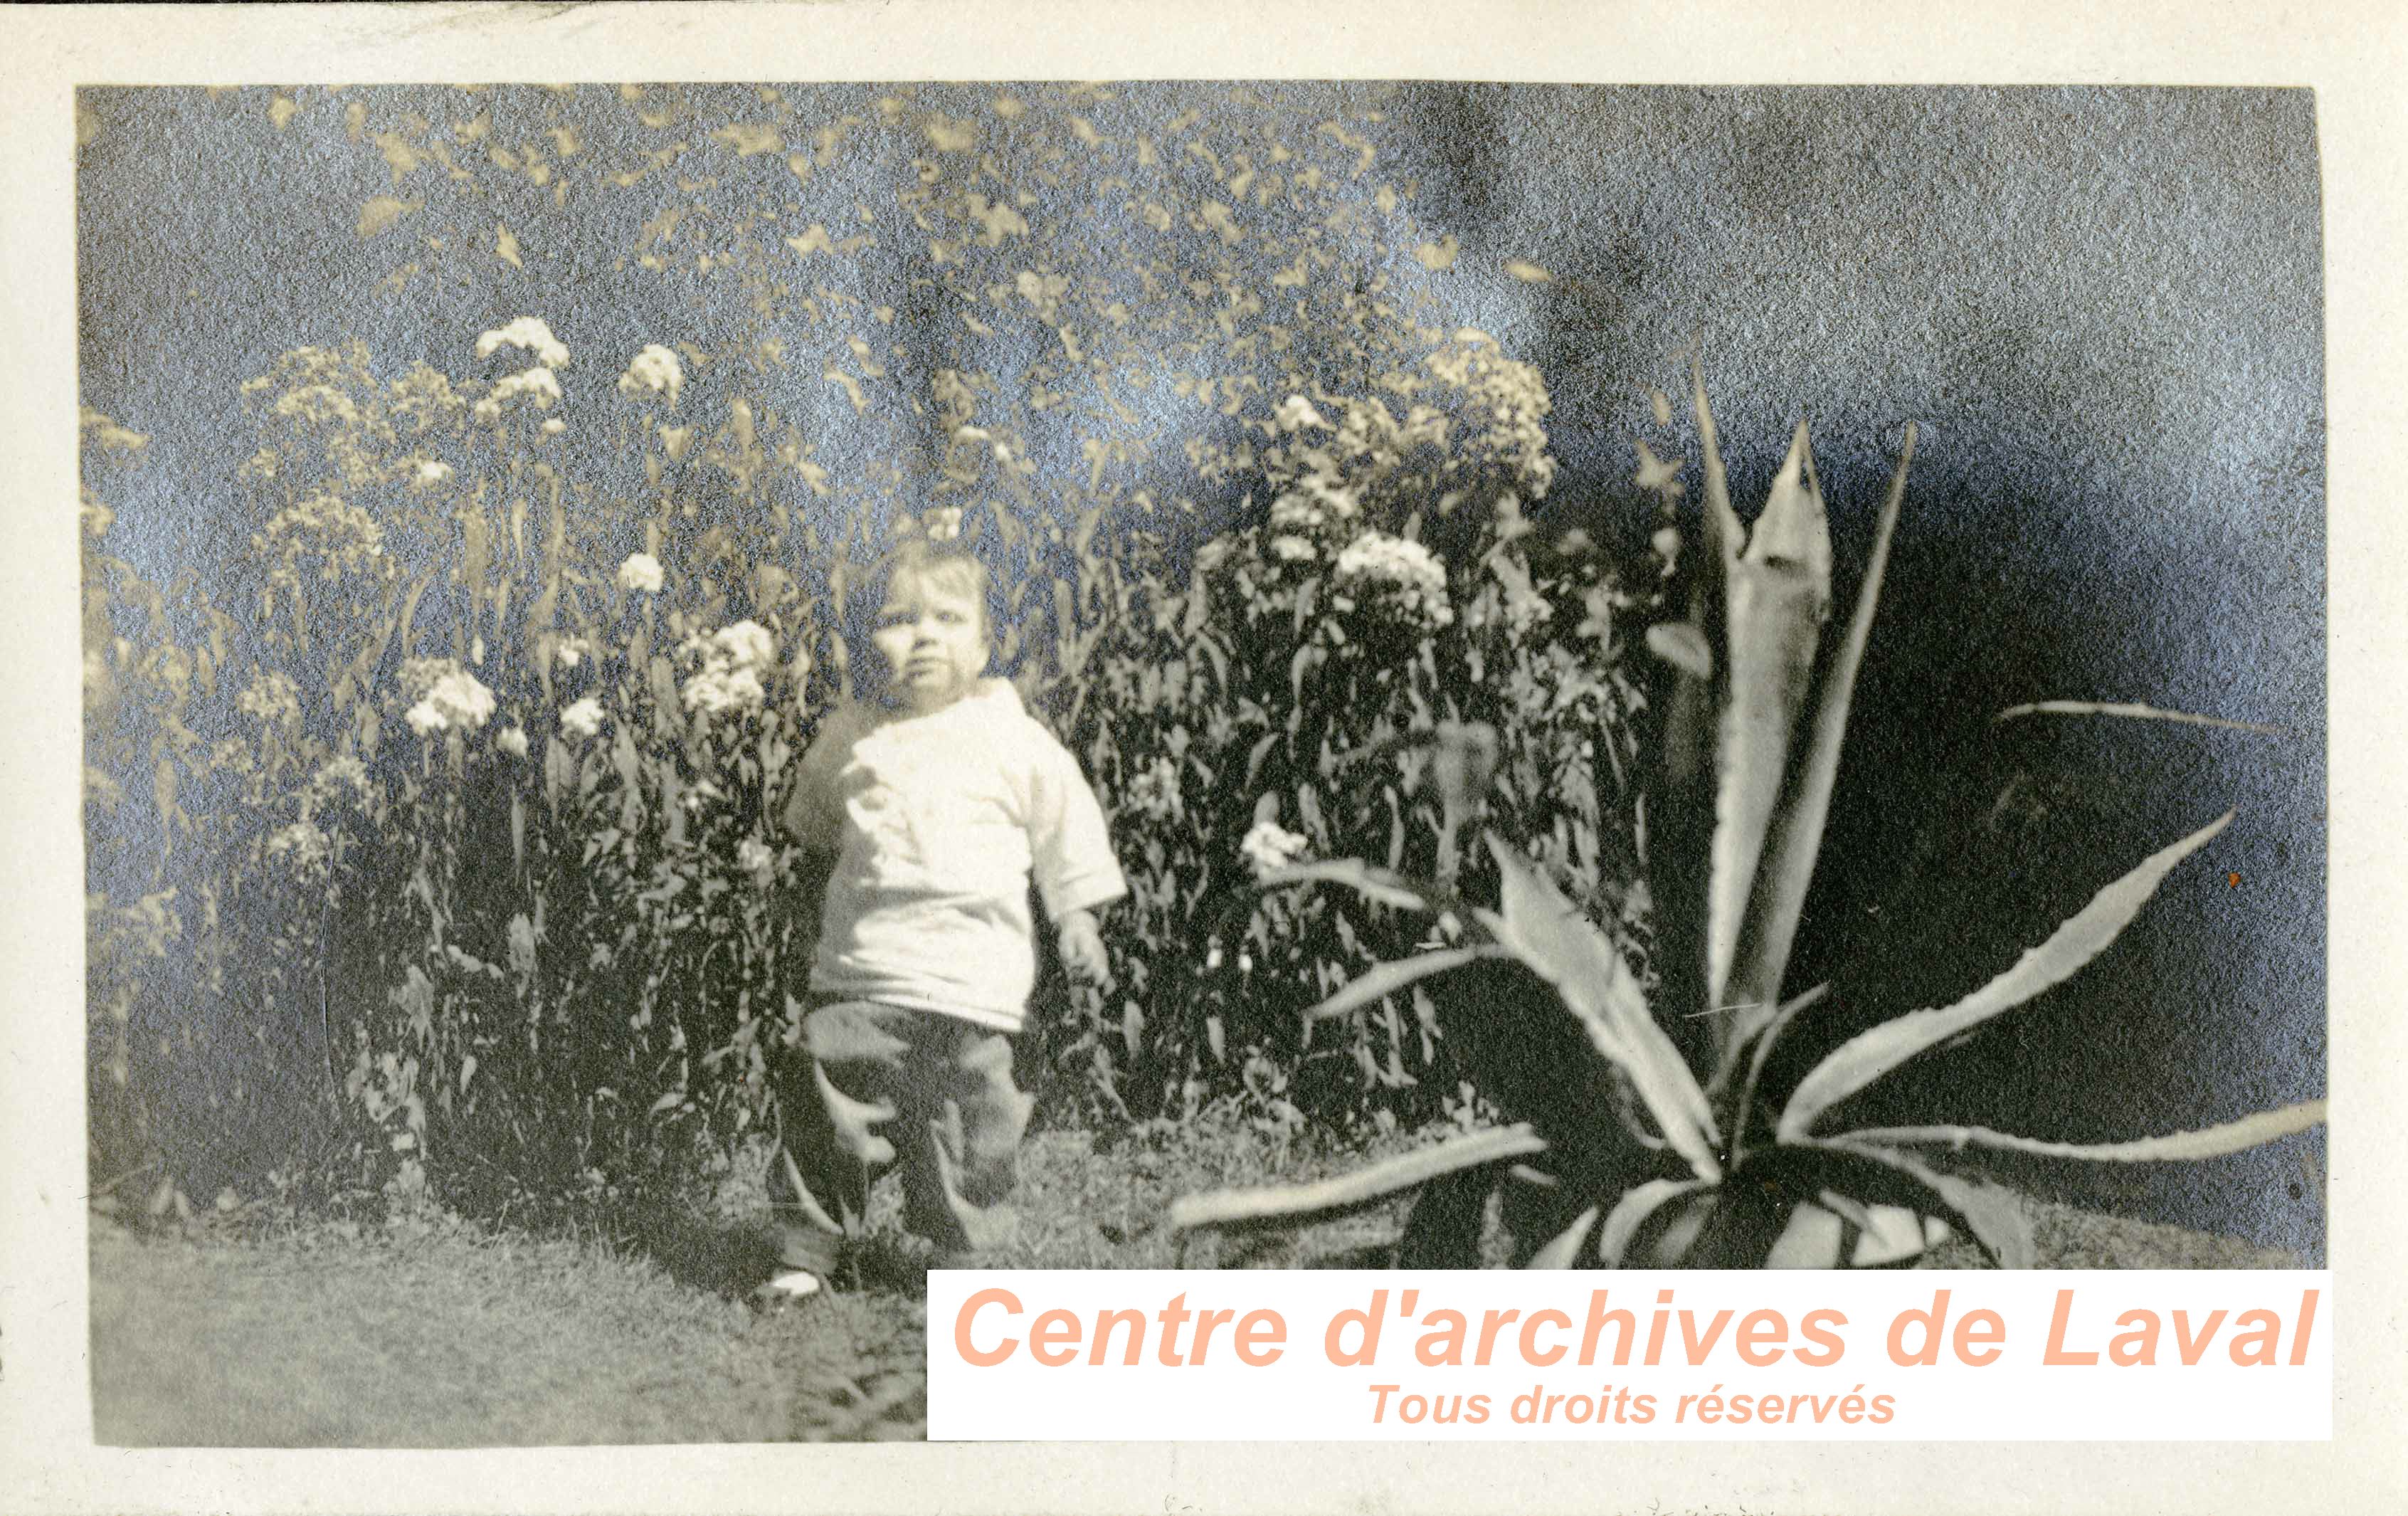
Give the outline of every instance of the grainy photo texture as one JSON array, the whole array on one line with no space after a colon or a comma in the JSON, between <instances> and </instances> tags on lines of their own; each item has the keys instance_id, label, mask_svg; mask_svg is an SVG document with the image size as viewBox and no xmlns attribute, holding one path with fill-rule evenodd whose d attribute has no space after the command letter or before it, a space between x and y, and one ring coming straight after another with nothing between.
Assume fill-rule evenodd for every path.
<instances>
[{"instance_id":1,"label":"grainy photo texture","mask_svg":"<svg viewBox=\"0 0 2408 1516\"><path fill-rule=\"evenodd\" d=\"M1626 88L1434 83L90 88L79 99L93 1404L103 1443L356 1447L919 1437L924 1425L923 1275L931 1266L2301 1267L2324 1263L2325 822L2323 316L2315 117L2304 91Z\"/></svg>"}]
</instances>

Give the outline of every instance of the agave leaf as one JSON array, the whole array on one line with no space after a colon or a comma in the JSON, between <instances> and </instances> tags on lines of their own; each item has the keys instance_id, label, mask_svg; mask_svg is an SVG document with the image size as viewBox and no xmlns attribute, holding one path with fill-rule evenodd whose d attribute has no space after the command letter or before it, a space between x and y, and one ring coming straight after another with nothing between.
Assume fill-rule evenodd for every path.
<instances>
[{"instance_id":1,"label":"agave leaf","mask_svg":"<svg viewBox=\"0 0 2408 1516\"><path fill-rule=\"evenodd\" d=\"M1487 838L1499 867L1501 913L1494 918L1498 940L1550 983L1590 1031L1593 1043L1624 1070L1670 1144L1701 1177L1715 1177L1721 1170L1713 1151L1716 1137L1711 1108L1687 1066L1650 1012L1639 982L1610 938L1576 910L1546 876L1493 832Z\"/></svg>"},{"instance_id":2,"label":"agave leaf","mask_svg":"<svg viewBox=\"0 0 2408 1516\"><path fill-rule=\"evenodd\" d=\"M2036 715L2072 715L2161 721L2250 732L2262 735L2284 735L2282 728L2157 708L2136 702L2105 702L2057 700L2015 705L2000 711L1991 719L1994 726Z\"/></svg>"},{"instance_id":3,"label":"agave leaf","mask_svg":"<svg viewBox=\"0 0 2408 1516\"><path fill-rule=\"evenodd\" d=\"M1737 1069L1740 1054L1747 1054L1745 1079L1731 1111L1729 1129L1734 1147L1745 1145L1762 1070L1773 1047L1795 1017L1827 998L1831 987L1828 982L1812 988L1781 1006L1769 1019L1759 1024L1751 1034L1753 1041L1734 1041L1728 1058L1716 1072L1716 1083L1709 1088L1709 1099L1718 1097L1729 1076Z\"/></svg>"},{"instance_id":4,"label":"agave leaf","mask_svg":"<svg viewBox=\"0 0 2408 1516\"><path fill-rule=\"evenodd\" d=\"M1430 912L1449 894L1434 883L1420 881L1354 858L1284 865L1263 871L1259 883L1268 888L1318 881L1343 884L1374 902L1404 909Z\"/></svg>"},{"instance_id":5,"label":"agave leaf","mask_svg":"<svg viewBox=\"0 0 2408 1516\"><path fill-rule=\"evenodd\" d=\"M1833 1137L1833 1141L1894 1145L1935 1144L1960 1150L1969 1146L2095 1162L2126 1162L2203 1160L2232 1154L2307 1130L2326 1120L2326 1102L2317 1099L2252 1115L2207 1128L2117 1143L2086 1145L2049 1141L2005 1133L1979 1126L1934 1126L1864 1129Z\"/></svg>"},{"instance_id":6,"label":"agave leaf","mask_svg":"<svg viewBox=\"0 0 2408 1516\"><path fill-rule=\"evenodd\" d=\"M1868 1268L1889 1265L1915 1256L1945 1241L1952 1230L1937 1218L1923 1216L1911 1207L1888 1205L1865 1205L1828 1189L1810 1203L1801 1204L1767 1262L1767 1267L1792 1266L1791 1257L1820 1258L1820 1262L1799 1262L1793 1266ZM1825 1223L1832 1218L1846 1225L1835 1231ZM1852 1242L1847 1228L1855 1229Z\"/></svg>"},{"instance_id":7,"label":"agave leaf","mask_svg":"<svg viewBox=\"0 0 2408 1516\"><path fill-rule=\"evenodd\" d=\"M1809 691L1820 625L1814 614L1815 590L1803 570L1792 564L1742 562L1731 568L1729 678L1718 727L1715 804L1707 904L1707 994L1710 1006L1724 1007L1760 859L1787 773L1791 740Z\"/></svg>"},{"instance_id":8,"label":"agave leaf","mask_svg":"<svg viewBox=\"0 0 2408 1516\"><path fill-rule=\"evenodd\" d=\"M1849 1187L1858 1198L1905 1206L1939 1220L1971 1239L2000 1269L2028 1269L2038 1265L2030 1220L2014 1193L1997 1185L1941 1173L1910 1157L1884 1148L1853 1144L1815 1143L1802 1148L1817 1155L1850 1155L1876 1167L1854 1168ZM1877 1176L1885 1170L1895 1178L1885 1187Z\"/></svg>"},{"instance_id":9,"label":"agave leaf","mask_svg":"<svg viewBox=\"0 0 2408 1516\"><path fill-rule=\"evenodd\" d=\"M1171 1206L1168 1224L1174 1233L1208 1227L1238 1231L1300 1225L1364 1210L1407 1190L1462 1170L1529 1157L1546 1150L1547 1144L1524 1125L1491 1130L1403 1155L1342 1177L1308 1185L1238 1191L1182 1198Z\"/></svg>"},{"instance_id":10,"label":"agave leaf","mask_svg":"<svg viewBox=\"0 0 2408 1516\"><path fill-rule=\"evenodd\" d=\"M1718 730L1716 816L1708 905L1708 1004L1724 1007L1763 850L1787 777L1792 740L1807 700L1828 604L1830 551L1826 513L1812 477L1807 430L1801 422L1744 556L1729 567L1727 685Z\"/></svg>"},{"instance_id":11,"label":"agave leaf","mask_svg":"<svg viewBox=\"0 0 2408 1516\"><path fill-rule=\"evenodd\" d=\"M1865 1032L1842 1045L1808 1074L1792 1095L1779 1121L1778 1133L1784 1142L1801 1138L1827 1108L1876 1080L1910 1058L1984 1021L2025 1003L2067 979L2114 941L2173 867L2222 831L2234 816L2229 811L2214 822L2155 854L2121 878L2099 891L2084 908L2004 973L1953 1006L1910 1012Z\"/></svg>"},{"instance_id":12,"label":"agave leaf","mask_svg":"<svg viewBox=\"0 0 2408 1516\"><path fill-rule=\"evenodd\" d=\"M1749 562L1791 562L1800 565L1821 594L1820 619L1828 615L1832 560L1827 512L1815 472L1808 425L1801 419L1795 431L1791 448L1768 494L1767 502L1755 526L1742 556Z\"/></svg>"},{"instance_id":13,"label":"agave leaf","mask_svg":"<svg viewBox=\"0 0 2408 1516\"><path fill-rule=\"evenodd\" d=\"M1596 1226L1600 1215L1600 1207L1593 1206L1584 1210L1566 1230L1552 1239L1535 1253L1526 1266L1531 1269L1557 1270L1573 1267L1581 1248Z\"/></svg>"},{"instance_id":14,"label":"agave leaf","mask_svg":"<svg viewBox=\"0 0 2408 1516\"><path fill-rule=\"evenodd\" d=\"M1739 1022L1730 1046L1742 1045L1778 998L1817 859L1842 751L1855 684L1869 641L1914 448L1916 430L1911 423L1905 429L1899 458L1881 514L1850 625L1823 676L1811 736L1787 801L1774 819L1755 894L1741 938L1730 993L1732 1000L1768 1007Z\"/></svg>"},{"instance_id":15,"label":"agave leaf","mask_svg":"<svg viewBox=\"0 0 2408 1516\"><path fill-rule=\"evenodd\" d=\"M1305 1019L1311 1023L1340 1017L1383 999L1421 979L1484 959L1513 957L1510 950L1492 943L1438 950L1375 965L1349 982L1338 991L1305 1013Z\"/></svg>"},{"instance_id":16,"label":"agave leaf","mask_svg":"<svg viewBox=\"0 0 2408 1516\"><path fill-rule=\"evenodd\" d=\"M1761 1149L1735 1173L1732 1188L1742 1195L1777 1192L1808 1201L1828 1189L1878 1213L1881 1206L1897 1206L1937 1219L1976 1242L2000 1268L2031 1268L2035 1257L2029 1221L2014 1194L1999 1187L1942 1173L1911 1157L1884 1148L1834 1141L1813 1141Z\"/></svg>"},{"instance_id":17,"label":"agave leaf","mask_svg":"<svg viewBox=\"0 0 2408 1516\"><path fill-rule=\"evenodd\" d=\"M1603 1266L1621 1267L1626 1253L1648 1220L1669 1202L1709 1188L1705 1180L1661 1178L1637 1185L1622 1194L1605 1219L1598 1242L1598 1253Z\"/></svg>"}]
</instances>

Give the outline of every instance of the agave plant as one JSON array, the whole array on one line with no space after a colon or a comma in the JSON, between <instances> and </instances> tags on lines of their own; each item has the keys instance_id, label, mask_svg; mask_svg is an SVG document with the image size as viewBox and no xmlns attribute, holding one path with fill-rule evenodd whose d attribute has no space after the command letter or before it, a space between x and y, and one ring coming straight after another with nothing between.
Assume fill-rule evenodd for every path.
<instances>
[{"instance_id":1,"label":"agave plant","mask_svg":"<svg viewBox=\"0 0 2408 1516\"><path fill-rule=\"evenodd\" d=\"M2309 1128L2324 1118L2318 1100L2205 1129L2099 1147L2057 1143L1960 1124L1827 1131L1833 1107L1903 1064L2061 984L2114 942L2172 871L2224 830L2230 814L2163 848L2106 888L2008 969L1956 1003L1899 1015L1841 1044L1776 1101L1764 1085L1766 1063L1785 1032L1823 998L1827 985L1791 991L1784 981L1841 762L1855 681L1869 641L1915 440L1909 426L1844 633L1827 646L1833 561L1826 510L1803 423L1751 532L1735 515L1700 374L1691 392L1704 458L1702 558L1684 619L1651 628L1648 645L1672 671L1650 865L1659 970L1655 1003L1611 934L1580 914L1533 862L1490 833L1501 884L1496 908L1467 902L1447 881L1415 881L1354 859L1291 866L1265 875L1269 887L1334 882L1438 922L1426 951L1365 973L1309 1015L1339 1017L1440 973L1484 975L1477 993L1455 998L1441 1022L1484 1096L1517 1120L1314 1186L1186 1197L1172 1208L1174 1232L1294 1227L1421 1190L1398 1256L1408 1264L1473 1264L1486 1199L1501 1186L1526 1266L1864 1266L1901 1262L1957 1232L2001 1267L2031 1266L2029 1223L2010 1191L1927 1162L1928 1150L1985 1148L2110 1162L2214 1158ZM1477 783L1482 733L1449 729L1430 771L1442 782ZM1448 796L1449 825L1477 814L1477 795ZM1707 1028L1686 1054L1669 1029Z\"/></svg>"}]
</instances>

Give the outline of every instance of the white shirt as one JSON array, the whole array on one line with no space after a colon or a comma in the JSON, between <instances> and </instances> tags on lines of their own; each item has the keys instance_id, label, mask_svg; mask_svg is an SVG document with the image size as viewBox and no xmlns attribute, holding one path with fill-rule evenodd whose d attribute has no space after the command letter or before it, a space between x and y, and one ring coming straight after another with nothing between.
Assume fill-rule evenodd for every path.
<instances>
[{"instance_id":1,"label":"white shirt","mask_svg":"<svg viewBox=\"0 0 2408 1516\"><path fill-rule=\"evenodd\" d=\"M1032 876L1054 920L1126 894L1099 805L1071 754L1026 712L1010 684L990 678L960 700L926 715L902 715L857 703L830 713L802 760L786 820L804 845L836 852L810 985L816 993L875 1001L954 1017L1009 1032L1020 1031L1035 976L1035 944L1027 894Z\"/></svg>"}]
</instances>

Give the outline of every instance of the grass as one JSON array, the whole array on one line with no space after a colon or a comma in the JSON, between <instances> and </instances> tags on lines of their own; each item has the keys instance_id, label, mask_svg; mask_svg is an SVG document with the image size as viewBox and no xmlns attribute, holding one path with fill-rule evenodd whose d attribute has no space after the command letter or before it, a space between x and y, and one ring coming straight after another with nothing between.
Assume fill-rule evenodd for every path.
<instances>
[{"instance_id":1,"label":"grass","mask_svg":"<svg viewBox=\"0 0 2408 1516\"><path fill-rule=\"evenodd\" d=\"M740 1301L760 1255L739 1231L686 1221L629 1244L539 1239L423 1217L372 1230L322 1224L232 1224L205 1216L189 1228L146 1233L96 1215L92 1248L93 1392L98 1441L125 1446L432 1447L919 1438L924 1433L924 1314L886 1192L859 1284L789 1315L759 1317ZM1068 1268L1169 1267L1181 1262L1157 1222L1169 1199L1197 1189L1318 1177L1362 1162L1363 1147L1268 1138L1232 1119L1100 1150L1082 1133L1044 1133L1025 1153L1024 1233L1007 1265ZM2299 1260L2229 1239L2086 1213L2028 1200L2047 1267L2288 1267ZM1376 1264L1399 1219L1393 1209L1322 1228L1254 1263L1293 1266ZM1978 1266L1971 1249L1954 1243L1927 1257L1928 1267ZM1375 1155L1436 1138L1433 1133L1370 1137Z\"/></svg>"}]
</instances>

